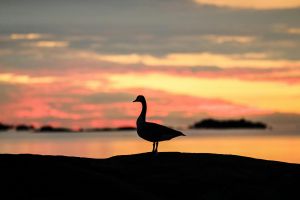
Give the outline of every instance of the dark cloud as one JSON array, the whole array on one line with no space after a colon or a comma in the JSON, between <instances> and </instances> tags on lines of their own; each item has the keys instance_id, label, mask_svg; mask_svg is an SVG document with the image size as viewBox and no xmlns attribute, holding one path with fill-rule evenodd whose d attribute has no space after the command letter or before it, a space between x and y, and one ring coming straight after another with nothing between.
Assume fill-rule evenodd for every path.
<instances>
[{"instance_id":1,"label":"dark cloud","mask_svg":"<svg viewBox=\"0 0 300 200\"><path fill-rule=\"evenodd\" d=\"M185 112L170 112L167 116L163 117L159 116L153 118L156 119L162 120L163 124L165 124L169 126L175 126L179 128L184 128L184 129L188 128L188 126L193 124L201 119L209 117L206 113L200 113L196 115L192 116L188 116Z\"/></svg>"},{"instance_id":2,"label":"dark cloud","mask_svg":"<svg viewBox=\"0 0 300 200\"><path fill-rule=\"evenodd\" d=\"M14 100L19 92L21 91L20 87L19 87L15 85L0 83L0 103L6 105L4 104L9 103L13 101L14 101Z\"/></svg>"},{"instance_id":3,"label":"dark cloud","mask_svg":"<svg viewBox=\"0 0 300 200\"><path fill-rule=\"evenodd\" d=\"M80 97L82 102L86 103L97 104L107 104L125 102L129 102L133 100L134 96L131 95L126 93L104 93L101 92L90 95L82 96Z\"/></svg>"},{"instance_id":4,"label":"dark cloud","mask_svg":"<svg viewBox=\"0 0 300 200\"><path fill-rule=\"evenodd\" d=\"M156 0L151 1L147 0L107 1L88 0L83 2L78 0L56 1L25 0L21 1L0 1L0 34L23 33L29 33L34 32L55 35L52 39L70 41L70 48L82 50L92 50L102 54L126 54L133 53L157 55L161 56L171 53L209 52L227 54L251 52L275 52L274 58L284 58L299 59L299 54L295 53L299 49L300 37L273 30L277 26L282 25L286 27L298 27L298 20L300 16L300 9L258 10L243 10L199 5L189 0L166 0L162 1ZM186 41L171 39L181 37L200 37L206 35L244 35L254 37L258 39L249 44L228 43L220 45L200 38ZM14 50L27 47L21 46L25 41L11 41L9 42L0 42L0 46ZM18 57L19 62L26 63L26 59ZM295 43L294 47L284 45L288 43ZM106 40L95 41L96 36ZM12 62L9 58L5 58L3 62ZM70 40L74 36L82 39ZM44 53L51 58L51 52Z\"/></svg>"},{"instance_id":5,"label":"dark cloud","mask_svg":"<svg viewBox=\"0 0 300 200\"><path fill-rule=\"evenodd\" d=\"M254 10L238 10L208 6L200 6L195 4L191 1L144 1L137 0L123 1L83 1L74 0L64 1L37 1L2 1L0 5L1 10L0 14L1 20L0 26L2 31L33 32L31 31L46 32L61 33L65 34L78 33L99 34L114 37L114 41L118 38L125 41L123 38L134 38L138 35L143 35L148 34L161 36L202 34L253 34L262 33L268 30L273 24L284 24L292 26L298 26L299 9L277 10L260 11Z\"/></svg>"},{"instance_id":6,"label":"dark cloud","mask_svg":"<svg viewBox=\"0 0 300 200\"><path fill-rule=\"evenodd\" d=\"M104 118L110 120L130 120L128 119L134 120L137 118L135 117L130 116L123 110L125 109L120 108L116 108L116 107L114 108L108 108L104 109L103 113L102 113Z\"/></svg>"}]
</instances>

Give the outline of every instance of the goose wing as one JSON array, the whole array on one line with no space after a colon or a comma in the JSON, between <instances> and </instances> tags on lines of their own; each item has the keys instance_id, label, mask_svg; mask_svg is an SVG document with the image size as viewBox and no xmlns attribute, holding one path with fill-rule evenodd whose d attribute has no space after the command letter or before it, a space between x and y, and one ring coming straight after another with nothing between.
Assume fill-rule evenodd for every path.
<instances>
[{"instance_id":1,"label":"goose wing","mask_svg":"<svg viewBox=\"0 0 300 200\"><path fill-rule=\"evenodd\" d=\"M161 141L164 140L168 140L178 136L183 136L185 135L181 132L165 126L159 124L148 122L146 122L145 125L145 131L146 129L148 133L152 135L152 133L154 137L159 137L157 138Z\"/></svg>"}]
</instances>

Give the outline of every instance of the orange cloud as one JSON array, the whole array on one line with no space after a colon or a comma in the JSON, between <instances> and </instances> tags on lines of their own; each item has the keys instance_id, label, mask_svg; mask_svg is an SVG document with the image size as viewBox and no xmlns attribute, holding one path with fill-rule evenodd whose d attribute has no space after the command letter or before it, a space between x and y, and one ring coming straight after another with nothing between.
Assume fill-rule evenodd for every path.
<instances>
[{"instance_id":1,"label":"orange cloud","mask_svg":"<svg viewBox=\"0 0 300 200\"><path fill-rule=\"evenodd\" d=\"M288 33L293 34L300 34L300 28L288 28L287 31Z\"/></svg>"},{"instance_id":2,"label":"orange cloud","mask_svg":"<svg viewBox=\"0 0 300 200\"><path fill-rule=\"evenodd\" d=\"M229 42L231 42L243 44L247 44L255 41L255 37L247 36L240 36L222 35L208 35L203 38L206 39L212 42L216 43L221 44Z\"/></svg>"},{"instance_id":3,"label":"orange cloud","mask_svg":"<svg viewBox=\"0 0 300 200\"><path fill-rule=\"evenodd\" d=\"M56 79L53 77L46 76L44 77L33 77L26 75L21 75L10 73L0 73L0 82L3 82L13 84L36 84L51 83L55 82Z\"/></svg>"},{"instance_id":4,"label":"orange cloud","mask_svg":"<svg viewBox=\"0 0 300 200\"><path fill-rule=\"evenodd\" d=\"M256 115L265 114L271 112L263 109L258 109L254 107L241 105L232 103L231 102L219 99L205 98L197 96L185 95L171 93L157 90L146 89L141 93L148 97L149 111L149 116L163 116L167 118L172 112L178 113L183 117L190 117L194 118L200 114L207 114L212 116L223 117L229 117ZM133 89L129 91L136 91L135 94L139 94L140 93L139 89ZM132 116L136 116L140 113L136 113Z\"/></svg>"},{"instance_id":5,"label":"orange cloud","mask_svg":"<svg viewBox=\"0 0 300 200\"><path fill-rule=\"evenodd\" d=\"M65 47L69 46L69 43L65 41L37 41L39 42L34 42L27 44L26 45L34 47L49 48L58 48Z\"/></svg>"},{"instance_id":6,"label":"orange cloud","mask_svg":"<svg viewBox=\"0 0 300 200\"><path fill-rule=\"evenodd\" d=\"M250 1L232 0L194 0L194 2L201 4L203 4L219 6L224 7L222 6L235 8L252 9L282 9L295 8L300 7L300 3L299 0L284 0L286 1L280 0L271 0L273 1L267 0L254 0Z\"/></svg>"},{"instance_id":7,"label":"orange cloud","mask_svg":"<svg viewBox=\"0 0 300 200\"><path fill-rule=\"evenodd\" d=\"M292 67L300 67L300 60L289 60L279 59L273 60L269 58L267 54L261 53L251 53L239 54L227 55L223 54L203 53L175 53L169 54L163 57L157 57L150 55L133 54L121 55L115 54L107 55L99 54L92 52L80 52L77 56L86 59L90 59L102 61L106 61L121 64L142 64L150 66L186 67L199 66L217 66L223 68L230 68L234 67L245 68L269 68Z\"/></svg>"},{"instance_id":8,"label":"orange cloud","mask_svg":"<svg viewBox=\"0 0 300 200\"><path fill-rule=\"evenodd\" d=\"M18 33L14 33L10 35L10 39L15 40L33 40L40 39L46 36L41 34L36 33L32 33L22 34Z\"/></svg>"},{"instance_id":9,"label":"orange cloud","mask_svg":"<svg viewBox=\"0 0 300 200\"><path fill-rule=\"evenodd\" d=\"M172 75L160 73L144 74L115 74L108 77L111 82L111 87L115 89L143 88L159 90L175 94L188 95L198 97L222 99L234 103L272 111L283 112L300 113L300 103L299 105L300 98L299 93L300 89L300 85L289 85L275 82L257 81L238 80L227 78L222 78L218 79L208 78L184 77L177 75Z\"/></svg>"},{"instance_id":10,"label":"orange cloud","mask_svg":"<svg viewBox=\"0 0 300 200\"><path fill-rule=\"evenodd\" d=\"M247 69L240 68L220 69L212 70L208 70L208 68L200 69L202 68L184 68L179 70L173 69L165 70L165 73L173 74L177 76L179 75L182 76L193 77L201 79L202 78L211 78L218 79L229 78L248 81L258 81L279 82L289 84L300 84L300 68L287 68L265 69L259 69L245 68ZM147 71L150 73L161 72L163 71L159 71L151 70L153 71Z\"/></svg>"}]
</instances>

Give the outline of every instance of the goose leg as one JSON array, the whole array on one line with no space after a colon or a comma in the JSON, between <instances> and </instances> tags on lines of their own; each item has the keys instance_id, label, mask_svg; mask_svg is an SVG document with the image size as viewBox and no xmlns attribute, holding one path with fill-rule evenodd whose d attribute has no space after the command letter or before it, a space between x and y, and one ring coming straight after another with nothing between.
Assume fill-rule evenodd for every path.
<instances>
[{"instance_id":1,"label":"goose leg","mask_svg":"<svg viewBox=\"0 0 300 200\"><path fill-rule=\"evenodd\" d=\"M153 149L152 151L154 154L155 150L155 142L153 142Z\"/></svg>"},{"instance_id":2,"label":"goose leg","mask_svg":"<svg viewBox=\"0 0 300 200\"><path fill-rule=\"evenodd\" d=\"M156 142L156 147L155 151L157 154L158 150L158 146L159 142Z\"/></svg>"}]
</instances>

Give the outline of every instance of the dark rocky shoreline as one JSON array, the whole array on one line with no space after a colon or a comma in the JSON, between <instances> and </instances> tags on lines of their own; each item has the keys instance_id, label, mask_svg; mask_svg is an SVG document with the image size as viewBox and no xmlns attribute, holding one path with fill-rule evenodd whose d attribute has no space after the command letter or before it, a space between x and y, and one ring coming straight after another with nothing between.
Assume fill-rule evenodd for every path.
<instances>
[{"instance_id":1,"label":"dark rocky shoreline","mask_svg":"<svg viewBox=\"0 0 300 200\"><path fill-rule=\"evenodd\" d=\"M300 165L280 162L263 160L233 155L181 153L166 153L155 155L148 153L132 155L117 156L105 159L94 159L73 157L32 155L24 154L20 155L4 154L0 155L1 196L5 199L104 199L112 199L116 198L129 199L229 199L294 199L298 194L300 183Z\"/></svg>"}]
</instances>

